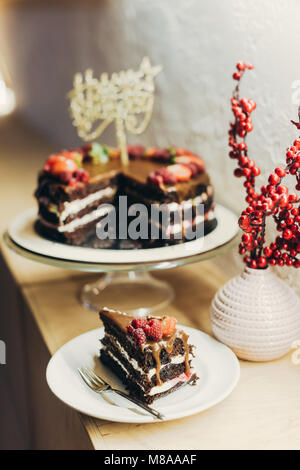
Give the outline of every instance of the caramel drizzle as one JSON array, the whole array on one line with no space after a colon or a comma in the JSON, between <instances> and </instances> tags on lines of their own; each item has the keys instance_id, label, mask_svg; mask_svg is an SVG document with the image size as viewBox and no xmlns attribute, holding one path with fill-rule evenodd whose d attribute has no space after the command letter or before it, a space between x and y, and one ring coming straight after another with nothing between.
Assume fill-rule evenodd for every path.
<instances>
[{"instance_id":1,"label":"caramel drizzle","mask_svg":"<svg viewBox=\"0 0 300 470\"><path fill-rule=\"evenodd\" d=\"M189 356L189 351L188 340L189 336L183 331L178 332L181 336L177 336L175 331L168 339L160 342L148 342L146 346L150 346L155 362L156 360L156 381L157 385L162 385L163 381L161 380L160 375L161 363L160 356L162 349L165 349L168 355L172 352L175 339L179 337L182 341L184 346L185 366L185 372L188 377L190 373Z\"/></svg>"}]
</instances>

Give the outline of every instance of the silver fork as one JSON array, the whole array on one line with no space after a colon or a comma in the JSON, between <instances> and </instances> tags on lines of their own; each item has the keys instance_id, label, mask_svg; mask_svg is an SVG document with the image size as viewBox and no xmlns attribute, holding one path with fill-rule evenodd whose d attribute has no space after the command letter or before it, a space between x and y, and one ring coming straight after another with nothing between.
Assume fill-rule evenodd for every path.
<instances>
[{"instance_id":1,"label":"silver fork","mask_svg":"<svg viewBox=\"0 0 300 470\"><path fill-rule=\"evenodd\" d=\"M86 367L81 367L77 370L84 381L91 389L97 393L110 392L114 392L132 402L140 407L160 420L164 420L164 415L159 412L151 407L138 400L119 390L112 387L102 378L94 373L90 368Z\"/></svg>"}]
</instances>

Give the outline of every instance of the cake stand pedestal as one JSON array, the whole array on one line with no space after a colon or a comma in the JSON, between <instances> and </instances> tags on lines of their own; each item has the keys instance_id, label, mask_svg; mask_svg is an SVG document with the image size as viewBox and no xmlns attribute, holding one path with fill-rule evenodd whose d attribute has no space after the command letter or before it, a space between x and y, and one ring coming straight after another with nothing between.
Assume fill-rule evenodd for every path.
<instances>
[{"instance_id":1,"label":"cake stand pedestal","mask_svg":"<svg viewBox=\"0 0 300 470\"><path fill-rule=\"evenodd\" d=\"M100 273L106 273L97 282L85 285L79 294L80 301L85 308L96 311L101 307L106 306L137 315L144 315L161 310L174 298L175 294L171 286L167 283L153 277L148 271L169 269L205 260L226 252L237 243L238 224L236 215L224 207L217 204L216 209L217 226L211 233L200 239L177 245L159 248L128 250L116 250L79 247L66 245L48 240L38 235L34 229L36 218L36 208L27 210L15 218L7 231L3 235L6 245L16 253L28 259L48 265L80 271Z\"/></svg>"},{"instance_id":2,"label":"cake stand pedestal","mask_svg":"<svg viewBox=\"0 0 300 470\"><path fill-rule=\"evenodd\" d=\"M108 273L95 283L85 285L80 294L80 299L83 306L89 309L99 311L99 302L103 305L111 305L112 301L115 309L121 310L142 316L162 309L171 302L174 297L174 290L168 283L156 279L148 272L131 271L127 272L122 272Z\"/></svg>"}]
</instances>

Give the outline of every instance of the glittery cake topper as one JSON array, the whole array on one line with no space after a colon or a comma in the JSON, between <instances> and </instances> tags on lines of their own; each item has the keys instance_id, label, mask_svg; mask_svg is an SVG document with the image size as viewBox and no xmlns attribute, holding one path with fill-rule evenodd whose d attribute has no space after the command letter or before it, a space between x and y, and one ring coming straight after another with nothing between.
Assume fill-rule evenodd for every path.
<instances>
[{"instance_id":1,"label":"glittery cake topper","mask_svg":"<svg viewBox=\"0 0 300 470\"><path fill-rule=\"evenodd\" d=\"M147 127L151 118L154 102L154 77L162 70L161 66L151 66L149 58L145 57L142 61L137 71L129 70L111 74L110 79L107 73L101 74L100 79L93 77L93 71L89 69L84 74L78 73L74 76L74 88L68 95L70 102L70 112L73 120L73 124L77 129L79 137L86 141L90 141L99 137L110 123L115 121L117 142L121 152L122 165L128 165L128 158L125 129L134 134L141 134Z\"/></svg>"}]
</instances>

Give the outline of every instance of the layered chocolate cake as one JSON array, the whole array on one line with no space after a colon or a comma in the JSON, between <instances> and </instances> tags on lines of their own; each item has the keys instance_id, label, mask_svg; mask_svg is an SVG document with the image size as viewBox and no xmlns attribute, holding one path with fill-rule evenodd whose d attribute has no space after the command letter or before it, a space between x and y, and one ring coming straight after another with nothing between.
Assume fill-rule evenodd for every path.
<instances>
[{"instance_id":1,"label":"layered chocolate cake","mask_svg":"<svg viewBox=\"0 0 300 470\"><path fill-rule=\"evenodd\" d=\"M108 214L114 210L120 215L120 196L126 196L128 207L134 203L143 204L147 209L148 232L142 241L142 247L181 242L187 238L187 230L201 226L206 234L215 227L213 189L201 158L185 149L175 148L160 149L137 146L128 146L129 165L122 168L119 149L108 147L95 142L82 148L65 151L50 156L39 175L37 189L35 193L39 207L39 232L55 240L74 245L85 245L91 237L95 237L97 224L107 222ZM191 210L190 222L183 220L182 214L183 208ZM116 235L111 237L112 241L108 247L114 247L115 239L119 238L118 226ZM154 218L153 211L162 209L158 218ZM202 204L204 209L200 214L197 207ZM163 218L163 213L167 213L167 218Z\"/></svg>"},{"instance_id":2,"label":"layered chocolate cake","mask_svg":"<svg viewBox=\"0 0 300 470\"><path fill-rule=\"evenodd\" d=\"M100 317L104 325L105 332L100 353L100 360L121 379L132 396L148 404L159 398L169 394L188 382L195 383L197 376L191 364L194 346L188 344L188 336L184 331L176 329L176 319L168 316L135 318L125 313L104 308L100 312Z\"/></svg>"}]
</instances>

